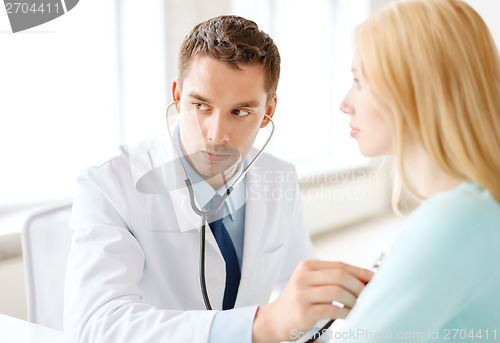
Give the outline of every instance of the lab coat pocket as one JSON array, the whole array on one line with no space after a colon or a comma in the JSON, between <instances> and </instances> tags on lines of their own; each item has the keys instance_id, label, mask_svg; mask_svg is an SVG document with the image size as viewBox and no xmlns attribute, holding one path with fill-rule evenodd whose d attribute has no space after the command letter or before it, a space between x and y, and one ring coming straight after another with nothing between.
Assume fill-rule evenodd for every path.
<instances>
[{"instance_id":1,"label":"lab coat pocket","mask_svg":"<svg viewBox=\"0 0 500 343\"><path fill-rule=\"evenodd\" d=\"M270 297L273 290L280 275L280 270L281 272L285 253L285 244L283 243L275 248L269 251L263 253L260 260L257 274L256 285L259 290L264 294L265 294L267 298Z\"/></svg>"}]
</instances>

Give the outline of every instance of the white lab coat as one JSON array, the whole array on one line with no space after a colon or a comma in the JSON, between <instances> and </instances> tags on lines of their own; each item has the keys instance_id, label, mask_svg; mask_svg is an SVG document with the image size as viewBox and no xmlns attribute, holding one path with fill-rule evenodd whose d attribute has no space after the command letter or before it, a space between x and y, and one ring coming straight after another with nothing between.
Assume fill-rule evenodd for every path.
<instances>
[{"instance_id":1,"label":"white lab coat","mask_svg":"<svg viewBox=\"0 0 500 343\"><path fill-rule=\"evenodd\" d=\"M78 181L71 222L74 233L68 261L66 284L64 325L68 340L72 342L110 342L206 342L215 311L206 311L199 286L199 226L202 219L191 210L182 170L167 135L158 140L145 142L135 149L122 148L122 153L98 167L89 168L83 172ZM282 288L300 260L313 257L312 245L303 225L301 203L295 172L292 166L264 153L247 174L247 194L244 245L241 280L235 308L267 303L273 290ZM213 235L207 229L206 260L206 280L209 297L214 310L221 310L225 284L225 263ZM251 151L248 157L255 155L256 151Z\"/></svg>"}]
</instances>

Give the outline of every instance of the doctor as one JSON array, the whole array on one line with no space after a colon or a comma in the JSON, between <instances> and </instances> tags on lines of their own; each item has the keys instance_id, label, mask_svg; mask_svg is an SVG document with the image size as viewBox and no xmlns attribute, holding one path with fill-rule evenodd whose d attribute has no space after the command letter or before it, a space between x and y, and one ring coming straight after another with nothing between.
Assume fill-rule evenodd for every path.
<instances>
[{"instance_id":1,"label":"doctor","mask_svg":"<svg viewBox=\"0 0 500 343\"><path fill-rule=\"evenodd\" d=\"M71 222L74 235L68 261L65 300L64 328L70 342L259 342L289 340L291 330L306 331L319 319L345 317L355 302L357 296L372 276L370 271L339 263L309 260L313 255L312 245L302 223L302 211L295 171L292 166L267 154L261 156L228 198L206 232L206 285L213 311L206 310L199 284L199 248L200 218L192 211L184 181L183 166L192 182L197 205L207 210L212 206L214 193L223 194L258 151L252 148L258 130L270 122L265 116L273 117L276 105L276 91L280 68L280 57L274 42L252 22L236 16L221 16L197 25L183 42L179 57L179 77L172 83L172 94L181 117L173 129L174 145L167 137L145 142L135 148L122 147L119 155L96 167L90 167L79 177ZM229 244L232 257L215 237L219 228ZM283 292L274 302L267 304L273 291ZM345 304L345 309L332 305L333 299Z\"/></svg>"}]
</instances>

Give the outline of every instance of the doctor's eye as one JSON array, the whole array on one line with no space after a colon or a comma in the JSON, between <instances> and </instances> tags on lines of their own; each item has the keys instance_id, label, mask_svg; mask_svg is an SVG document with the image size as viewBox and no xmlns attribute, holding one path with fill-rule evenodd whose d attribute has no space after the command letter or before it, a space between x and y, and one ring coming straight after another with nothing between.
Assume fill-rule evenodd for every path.
<instances>
[{"instance_id":1,"label":"doctor's eye","mask_svg":"<svg viewBox=\"0 0 500 343\"><path fill-rule=\"evenodd\" d=\"M235 115L240 117L244 117L250 114L250 112L248 111L243 110L239 109L235 109L230 112Z\"/></svg>"},{"instance_id":2,"label":"doctor's eye","mask_svg":"<svg viewBox=\"0 0 500 343\"><path fill-rule=\"evenodd\" d=\"M210 107L205 104L199 103L193 103L193 104L196 108L197 109L201 111L209 111L210 109Z\"/></svg>"}]
</instances>

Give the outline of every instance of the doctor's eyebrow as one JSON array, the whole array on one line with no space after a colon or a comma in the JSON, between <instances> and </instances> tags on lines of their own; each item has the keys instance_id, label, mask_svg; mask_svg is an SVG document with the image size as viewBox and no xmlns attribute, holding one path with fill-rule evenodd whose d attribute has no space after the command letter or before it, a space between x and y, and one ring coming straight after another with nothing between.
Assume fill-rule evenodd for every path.
<instances>
[{"instance_id":1,"label":"doctor's eyebrow","mask_svg":"<svg viewBox=\"0 0 500 343\"><path fill-rule=\"evenodd\" d=\"M187 96L200 101L210 103L210 100L207 98L195 92L189 92L187 95Z\"/></svg>"},{"instance_id":2,"label":"doctor's eyebrow","mask_svg":"<svg viewBox=\"0 0 500 343\"><path fill-rule=\"evenodd\" d=\"M251 101L247 101L239 103L233 106L235 108L242 108L240 107L247 108L255 108L260 106L260 102L256 100L249 100Z\"/></svg>"}]
</instances>

